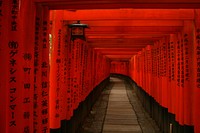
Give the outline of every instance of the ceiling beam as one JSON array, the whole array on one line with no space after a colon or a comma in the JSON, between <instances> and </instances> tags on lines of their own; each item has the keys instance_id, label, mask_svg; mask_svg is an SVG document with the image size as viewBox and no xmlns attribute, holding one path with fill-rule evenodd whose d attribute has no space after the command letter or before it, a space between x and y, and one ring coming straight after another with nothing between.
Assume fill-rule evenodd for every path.
<instances>
[{"instance_id":1,"label":"ceiling beam","mask_svg":"<svg viewBox=\"0 0 200 133\"><path fill-rule=\"evenodd\" d=\"M130 54L132 55L105 55L106 57L111 58L130 58L134 55Z\"/></svg>"},{"instance_id":2,"label":"ceiling beam","mask_svg":"<svg viewBox=\"0 0 200 133\"><path fill-rule=\"evenodd\" d=\"M95 48L93 49L97 51L99 50L103 51L101 50L106 51L131 51L136 50L141 48Z\"/></svg>"},{"instance_id":3,"label":"ceiling beam","mask_svg":"<svg viewBox=\"0 0 200 133\"><path fill-rule=\"evenodd\" d=\"M109 27L91 27L88 29L86 29L86 33L87 35L92 34L103 34L108 33L110 34L119 33L136 34L140 33L139 34L143 33L141 34L157 34L168 33L166 34L172 33L176 33L183 29L182 28L181 26L175 26L171 27L167 26L153 27L127 27L129 28L125 27L116 27L113 26Z\"/></svg>"},{"instance_id":4,"label":"ceiling beam","mask_svg":"<svg viewBox=\"0 0 200 133\"><path fill-rule=\"evenodd\" d=\"M168 36L168 34L158 35L159 34L151 35L153 34L149 35L146 35L142 34L138 35L124 34L118 34L112 35L108 34L104 35L104 34L102 35L93 35L87 36L86 34L86 38L89 40L90 39L99 39L103 38L112 39L154 39L155 37L155 40L163 37Z\"/></svg>"},{"instance_id":5,"label":"ceiling beam","mask_svg":"<svg viewBox=\"0 0 200 133\"><path fill-rule=\"evenodd\" d=\"M70 0L33 0L38 3L42 3L43 6L47 6L51 9L117 9L122 8L145 9L188 9L198 9L200 6L200 1L198 0L189 0L191 1L185 0L150 0L152 1L146 0L127 0L125 1L117 0L75 0L77 1Z\"/></svg>"},{"instance_id":6,"label":"ceiling beam","mask_svg":"<svg viewBox=\"0 0 200 133\"><path fill-rule=\"evenodd\" d=\"M100 51L103 55L132 55L137 54L138 51L126 52L128 51L122 52L123 51L120 52L116 51L118 52L108 51L110 52Z\"/></svg>"},{"instance_id":7,"label":"ceiling beam","mask_svg":"<svg viewBox=\"0 0 200 133\"><path fill-rule=\"evenodd\" d=\"M141 48L141 49L145 47L147 45L139 45L141 46L135 45L137 46L133 45L132 46L130 45L131 46L121 45L102 45L94 46L89 44L89 46L93 48L98 48L96 47L101 48Z\"/></svg>"},{"instance_id":8,"label":"ceiling beam","mask_svg":"<svg viewBox=\"0 0 200 133\"><path fill-rule=\"evenodd\" d=\"M180 3L187 3L185 4L194 3L200 3L200 1L198 0L189 0L191 1L185 0L150 0L152 1L146 0L133 0L135 1L131 0L122 1L120 0L95 0L97 1L89 0L75 0L77 1L69 0L34 0L35 2L56 3L62 3L62 2L70 4L70 3L73 4L80 4L81 2L83 3L87 3L87 4L91 3L102 4L106 4L117 3L121 4L125 3L123 4L140 3L164 3L168 4L166 3L175 3L173 4Z\"/></svg>"},{"instance_id":9,"label":"ceiling beam","mask_svg":"<svg viewBox=\"0 0 200 133\"><path fill-rule=\"evenodd\" d=\"M170 10L164 9L125 9L118 10L120 9L110 10L106 9L102 10L101 9L99 10L75 10L73 11L65 10L64 15L64 19L67 20L106 20L104 21L109 20L112 18L114 20L138 20L136 19L144 20L148 19L149 20L154 20L152 19L161 20L173 20L173 19L177 20L194 19L194 10L192 9L174 9Z\"/></svg>"},{"instance_id":10,"label":"ceiling beam","mask_svg":"<svg viewBox=\"0 0 200 133\"><path fill-rule=\"evenodd\" d=\"M181 20L125 20L127 21L121 20L100 20L98 21L81 21L81 23L83 23L87 24L92 27L94 26L95 27L108 27L112 26L119 27L129 27L142 26L140 27L149 26L153 27L164 26L183 26L183 21ZM69 22L72 23L74 22Z\"/></svg>"}]
</instances>

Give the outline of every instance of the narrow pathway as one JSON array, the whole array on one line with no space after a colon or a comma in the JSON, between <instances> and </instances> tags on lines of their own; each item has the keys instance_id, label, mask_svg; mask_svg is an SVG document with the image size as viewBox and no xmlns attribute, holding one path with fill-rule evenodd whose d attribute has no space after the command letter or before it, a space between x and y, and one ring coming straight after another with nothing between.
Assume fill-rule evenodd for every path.
<instances>
[{"instance_id":1,"label":"narrow pathway","mask_svg":"<svg viewBox=\"0 0 200 133\"><path fill-rule=\"evenodd\" d=\"M158 127L155 122L149 115L142 106L142 105L135 92L135 88L130 85L129 83L124 80L119 79L117 78L111 77L110 80L110 84L107 85L94 105L90 113L85 119L85 120L77 133L161 133Z\"/></svg>"},{"instance_id":2,"label":"narrow pathway","mask_svg":"<svg viewBox=\"0 0 200 133\"><path fill-rule=\"evenodd\" d=\"M103 127L103 133L142 133L142 129L141 129L139 124L137 118L136 114L131 105L128 98L125 85L123 80L113 78L110 80L114 80L115 82L115 83L110 93L107 110L105 119Z\"/></svg>"}]
</instances>

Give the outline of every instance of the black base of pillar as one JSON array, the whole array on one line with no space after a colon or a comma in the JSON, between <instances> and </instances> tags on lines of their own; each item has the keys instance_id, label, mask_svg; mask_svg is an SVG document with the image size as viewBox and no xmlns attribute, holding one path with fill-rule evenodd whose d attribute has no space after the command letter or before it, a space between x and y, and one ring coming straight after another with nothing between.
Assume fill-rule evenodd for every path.
<instances>
[{"instance_id":1,"label":"black base of pillar","mask_svg":"<svg viewBox=\"0 0 200 133\"><path fill-rule=\"evenodd\" d=\"M61 133L61 129L59 128L57 129L50 129L50 132L53 133Z\"/></svg>"}]
</instances>

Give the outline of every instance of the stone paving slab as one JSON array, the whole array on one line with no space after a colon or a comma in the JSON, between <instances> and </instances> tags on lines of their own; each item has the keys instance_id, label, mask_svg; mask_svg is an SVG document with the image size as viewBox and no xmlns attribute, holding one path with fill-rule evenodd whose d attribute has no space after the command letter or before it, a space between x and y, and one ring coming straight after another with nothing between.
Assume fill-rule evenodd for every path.
<instances>
[{"instance_id":1,"label":"stone paving slab","mask_svg":"<svg viewBox=\"0 0 200 133\"><path fill-rule=\"evenodd\" d=\"M122 102L123 101L127 101L129 99L121 98L110 98L110 101L118 101Z\"/></svg>"},{"instance_id":2,"label":"stone paving slab","mask_svg":"<svg viewBox=\"0 0 200 133\"><path fill-rule=\"evenodd\" d=\"M123 105L126 106L131 104L127 101L109 101L108 104L110 105L119 106Z\"/></svg>"},{"instance_id":3,"label":"stone paving slab","mask_svg":"<svg viewBox=\"0 0 200 133\"><path fill-rule=\"evenodd\" d=\"M135 132L142 133L141 129L139 125L115 125L107 124L103 126L105 127L104 128L103 133L108 132L120 132L121 133L126 132L130 132L134 133Z\"/></svg>"},{"instance_id":4,"label":"stone paving slab","mask_svg":"<svg viewBox=\"0 0 200 133\"><path fill-rule=\"evenodd\" d=\"M124 132L120 131L113 131L115 132L110 131L106 131L102 133L143 133L140 131L122 131Z\"/></svg>"},{"instance_id":5,"label":"stone paving slab","mask_svg":"<svg viewBox=\"0 0 200 133\"><path fill-rule=\"evenodd\" d=\"M132 110L130 109L109 109L108 111L107 109L107 114L113 114L111 113L116 114L131 114L132 112Z\"/></svg>"},{"instance_id":6,"label":"stone paving slab","mask_svg":"<svg viewBox=\"0 0 200 133\"><path fill-rule=\"evenodd\" d=\"M123 94L119 95L120 94L112 94L111 93L110 98L114 97L119 98L127 98L127 95ZM119 101L119 100L118 99L118 101Z\"/></svg>"},{"instance_id":7,"label":"stone paving slab","mask_svg":"<svg viewBox=\"0 0 200 133\"><path fill-rule=\"evenodd\" d=\"M121 106L115 105L110 104L109 107L109 109L115 108L122 109L131 109L131 106L127 105L125 105L121 104Z\"/></svg>"},{"instance_id":8,"label":"stone paving slab","mask_svg":"<svg viewBox=\"0 0 200 133\"><path fill-rule=\"evenodd\" d=\"M107 119L103 122L107 125L108 123L108 125L112 124L113 125L121 125L119 124L124 125L134 125L138 124L138 121L135 119L117 119L119 120L113 119Z\"/></svg>"},{"instance_id":9,"label":"stone paving slab","mask_svg":"<svg viewBox=\"0 0 200 133\"><path fill-rule=\"evenodd\" d=\"M136 114L132 112L134 111L130 110L131 108L126 109L116 108L109 108L111 109L107 110L107 114L113 114L126 115L132 115L136 116Z\"/></svg>"},{"instance_id":10,"label":"stone paving slab","mask_svg":"<svg viewBox=\"0 0 200 133\"><path fill-rule=\"evenodd\" d=\"M135 120L133 119L137 120L137 117L136 116L131 114L132 115L128 114L130 115L122 115L124 114L120 115L113 114L110 114L106 115L105 121L107 119L119 120L126 119L130 119Z\"/></svg>"}]
</instances>

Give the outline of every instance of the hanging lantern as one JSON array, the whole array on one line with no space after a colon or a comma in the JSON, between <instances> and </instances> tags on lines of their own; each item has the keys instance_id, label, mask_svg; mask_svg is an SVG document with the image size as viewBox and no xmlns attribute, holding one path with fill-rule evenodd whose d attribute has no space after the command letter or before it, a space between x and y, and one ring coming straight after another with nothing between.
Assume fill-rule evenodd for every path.
<instances>
[{"instance_id":1,"label":"hanging lantern","mask_svg":"<svg viewBox=\"0 0 200 133\"><path fill-rule=\"evenodd\" d=\"M73 40L77 38L79 38L85 40L85 28L88 28L88 25L86 24L81 24L79 20L78 19L77 23L67 25L69 26L70 29L71 27L71 40Z\"/></svg>"}]
</instances>

